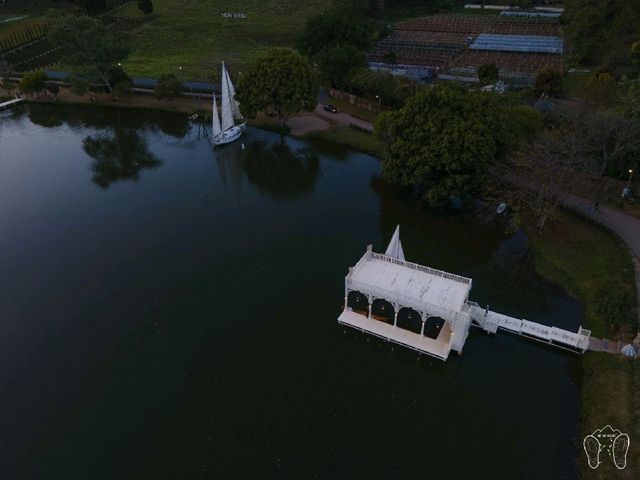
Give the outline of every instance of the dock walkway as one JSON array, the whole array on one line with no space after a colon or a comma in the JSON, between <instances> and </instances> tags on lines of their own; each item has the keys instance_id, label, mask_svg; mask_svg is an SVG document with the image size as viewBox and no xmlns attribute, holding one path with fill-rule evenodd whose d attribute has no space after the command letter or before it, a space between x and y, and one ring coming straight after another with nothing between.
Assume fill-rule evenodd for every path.
<instances>
[{"instance_id":1,"label":"dock walkway","mask_svg":"<svg viewBox=\"0 0 640 480\"><path fill-rule=\"evenodd\" d=\"M0 110L11 107L12 106L20 103L23 102L23 98L16 98L11 100L0 103Z\"/></svg>"},{"instance_id":2,"label":"dock walkway","mask_svg":"<svg viewBox=\"0 0 640 480\"><path fill-rule=\"evenodd\" d=\"M591 341L590 334L591 332L580 327L577 333L558 328L537 323L522 319L518 319L482 308L474 302L468 302L471 317L481 328L490 333L495 333L500 329L538 341L559 347L584 352L589 349Z\"/></svg>"}]
</instances>

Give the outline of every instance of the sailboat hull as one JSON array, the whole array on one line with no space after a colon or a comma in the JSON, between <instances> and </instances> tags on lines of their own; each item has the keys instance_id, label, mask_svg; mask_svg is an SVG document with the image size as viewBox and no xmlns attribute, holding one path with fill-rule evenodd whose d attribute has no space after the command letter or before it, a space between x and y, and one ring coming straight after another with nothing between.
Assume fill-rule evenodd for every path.
<instances>
[{"instance_id":1,"label":"sailboat hull","mask_svg":"<svg viewBox=\"0 0 640 480\"><path fill-rule=\"evenodd\" d=\"M218 146L230 143L236 140L240 137L244 130L246 124L242 123L244 124L234 126L221 133L213 138L213 142L214 146Z\"/></svg>"}]
</instances>

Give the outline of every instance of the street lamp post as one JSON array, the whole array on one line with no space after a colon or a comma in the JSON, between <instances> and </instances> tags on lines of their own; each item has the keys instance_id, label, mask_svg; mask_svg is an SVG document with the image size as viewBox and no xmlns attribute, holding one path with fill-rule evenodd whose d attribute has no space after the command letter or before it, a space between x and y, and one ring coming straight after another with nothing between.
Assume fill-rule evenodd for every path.
<instances>
[{"instance_id":1,"label":"street lamp post","mask_svg":"<svg viewBox=\"0 0 640 480\"><path fill-rule=\"evenodd\" d=\"M381 111L381 99L380 95L376 95L376 97L378 100L378 113L382 112Z\"/></svg>"},{"instance_id":2,"label":"street lamp post","mask_svg":"<svg viewBox=\"0 0 640 480\"><path fill-rule=\"evenodd\" d=\"M624 199L631 199L631 191L630 187L634 172L632 168L628 170L629 174L629 177L626 185L624 189L623 188L622 197Z\"/></svg>"}]
</instances>

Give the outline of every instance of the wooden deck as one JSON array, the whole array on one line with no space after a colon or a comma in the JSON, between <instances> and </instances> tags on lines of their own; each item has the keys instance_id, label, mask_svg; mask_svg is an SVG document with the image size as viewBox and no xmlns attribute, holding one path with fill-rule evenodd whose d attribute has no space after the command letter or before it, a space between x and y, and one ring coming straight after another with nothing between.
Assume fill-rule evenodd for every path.
<instances>
[{"instance_id":1,"label":"wooden deck","mask_svg":"<svg viewBox=\"0 0 640 480\"><path fill-rule=\"evenodd\" d=\"M359 314L346 308L338 318L339 323L376 336L383 339L415 350L422 353L433 356L442 360L446 360L451 350L451 346L448 341L452 335L447 322L446 322L436 340L420 335L390 324Z\"/></svg>"}]
</instances>

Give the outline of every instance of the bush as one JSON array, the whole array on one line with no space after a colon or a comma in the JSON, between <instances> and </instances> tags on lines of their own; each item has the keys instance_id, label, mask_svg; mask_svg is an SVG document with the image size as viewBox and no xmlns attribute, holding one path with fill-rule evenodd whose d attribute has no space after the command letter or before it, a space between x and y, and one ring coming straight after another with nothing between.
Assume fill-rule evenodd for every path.
<instances>
[{"instance_id":1,"label":"bush","mask_svg":"<svg viewBox=\"0 0 640 480\"><path fill-rule=\"evenodd\" d=\"M595 305L596 313L603 319L605 323L617 326L628 325L635 329L636 325L635 297L629 287L625 285L607 285L596 292Z\"/></svg>"},{"instance_id":2,"label":"bush","mask_svg":"<svg viewBox=\"0 0 640 480\"><path fill-rule=\"evenodd\" d=\"M34 94L41 92L45 88L45 84L47 79L46 74L41 70L37 70L39 71L25 73L19 83L19 87L20 91L27 93Z\"/></svg>"},{"instance_id":3,"label":"bush","mask_svg":"<svg viewBox=\"0 0 640 480\"><path fill-rule=\"evenodd\" d=\"M178 79L172 74L168 74L161 76L154 90L155 95L158 99L167 98L170 100L179 95L182 90L182 86Z\"/></svg>"},{"instance_id":4,"label":"bush","mask_svg":"<svg viewBox=\"0 0 640 480\"><path fill-rule=\"evenodd\" d=\"M132 81L127 79L128 80L123 80L119 82L114 85L114 95L117 97L122 97L129 96L131 93L133 85Z\"/></svg>"},{"instance_id":5,"label":"bush","mask_svg":"<svg viewBox=\"0 0 640 480\"><path fill-rule=\"evenodd\" d=\"M378 102L378 95L382 104L394 108L400 108L406 101L417 90L417 84L409 78L392 75L391 73L383 71L359 70L350 76L347 82L347 87L350 92L354 94L365 98L371 101Z\"/></svg>"},{"instance_id":6,"label":"bush","mask_svg":"<svg viewBox=\"0 0 640 480\"><path fill-rule=\"evenodd\" d=\"M535 92L538 97L546 94L552 97L559 97L562 93L562 73L556 69L546 67L539 71L536 76L535 83Z\"/></svg>"},{"instance_id":7,"label":"bush","mask_svg":"<svg viewBox=\"0 0 640 480\"><path fill-rule=\"evenodd\" d=\"M75 76L70 79L70 89L73 94L80 96L84 96L87 92L89 88L89 85L86 79L76 76Z\"/></svg>"},{"instance_id":8,"label":"bush","mask_svg":"<svg viewBox=\"0 0 640 480\"><path fill-rule=\"evenodd\" d=\"M492 64L486 64L481 66L478 70L478 77L482 85L487 85L493 83L498 80L499 76L499 71L496 65Z\"/></svg>"},{"instance_id":9,"label":"bush","mask_svg":"<svg viewBox=\"0 0 640 480\"><path fill-rule=\"evenodd\" d=\"M60 90L60 88L58 84L54 82L46 82L45 87L47 91L54 95L56 99Z\"/></svg>"},{"instance_id":10,"label":"bush","mask_svg":"<svg viewBox=\"0 0 640 480\"><path fill-rule=\"evenodd\" d=\"M11 94L13 90L15 90L17 85L9 79L6 78L2 80L1 88L7 92L9 94Z\"/></svg>"}]
</instances>

